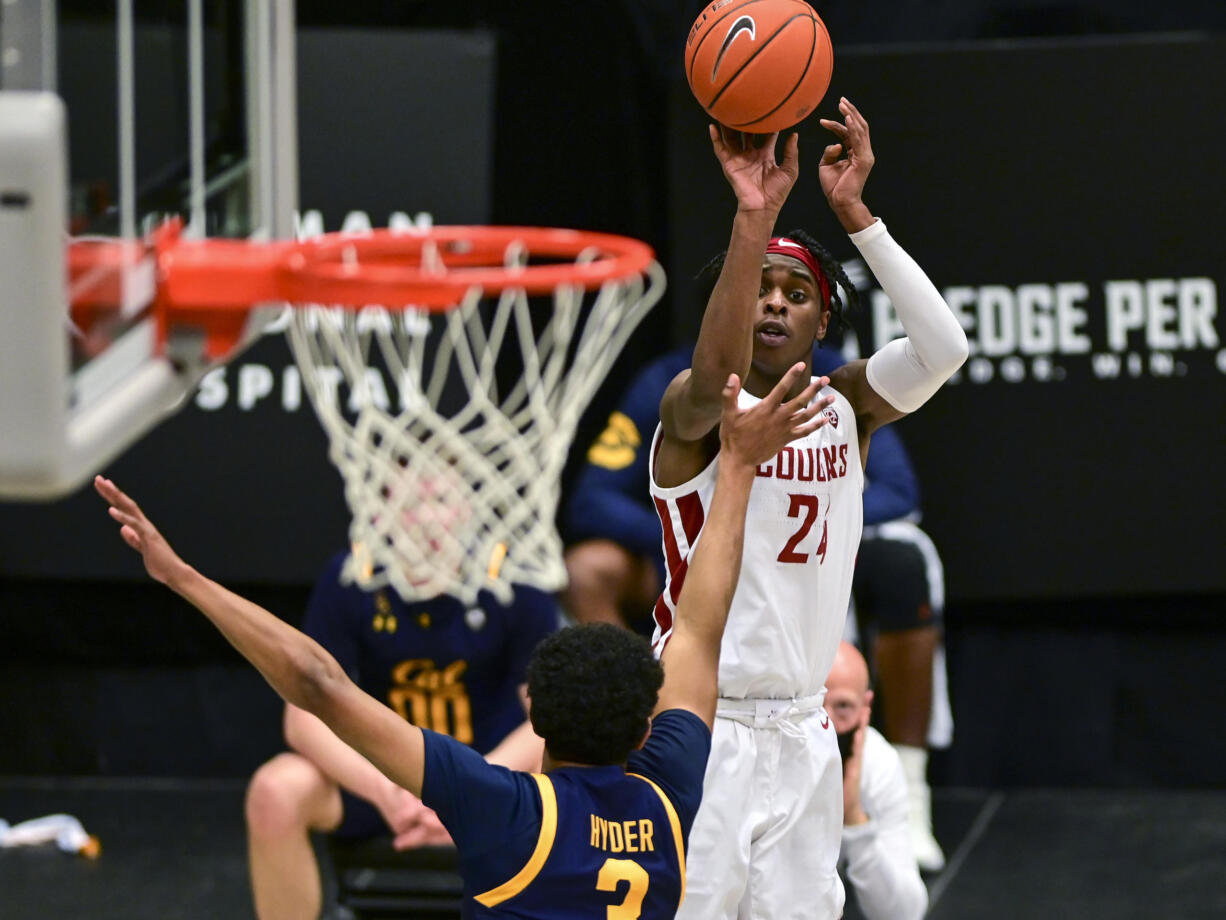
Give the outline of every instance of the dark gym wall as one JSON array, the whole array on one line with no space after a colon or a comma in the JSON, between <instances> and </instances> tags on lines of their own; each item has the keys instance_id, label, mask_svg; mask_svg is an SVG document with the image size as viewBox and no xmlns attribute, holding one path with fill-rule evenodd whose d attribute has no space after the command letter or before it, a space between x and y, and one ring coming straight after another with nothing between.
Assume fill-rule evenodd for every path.
<instances>
[{"instance_id":1,"label":"dark gym wall","mask_svg":"<svg viewBox=\"0 0 1226 920\"><path fill-rule=\"evenodd\" d=\"M1049 503L1116 500L1113 518L1059 520L1037 538L1031 522L1050 474L1113 442L1128 406L1208 378L1196 405L1221 418L1221 382L1198 348L1183 378L1157 377L1142 354L1142 373L1101 382L1081 354L1068 366L1086 395L1067 406L1058 381L1002 379L1004 355L992 356L993 380L952 386L903 431L922 471L927 525L937 537L950 570L947 626L958 740L935 764L940 779L969 784L1197 784L1226 782L1226 750L1203 725L1226 701L1215 675L1226 656L1226 591L1212 565L1222 508L1205 489L1220 488L1221 443L1212 425L1155 432L1154 415L1129 416L1134 481L1123 463L1080 470L1094 495L1052 492ZM1086 3L896 0L886 5L818 4L837 45L836 83L870 112L881 158L871 186L891 227L945 288L1136 279L1221 277L1220 260L1206 266L1196 247L1212 236L1215 185L1205 185L1193 234L1169 223L1161 204L1196 175L1182 164L1216 156L1215 119L1225 78L1220 56L1188 57L1180 101L1154 97L1149 52L1133 44L1145 32L1223 28L1223 4L1116 0ZM715 235L695 241L701 256L722 245L730 214L726 189L706 147L681 160L675 147L702 138L701 112L676 85L674 69L695 4L636 0L607 4L441 2L336 4L299 0L300 24L325 30L379 27L384 43L400 28L483 28L493 37L495 102L491 121L445 114L437 124L466 133L492 124L481 153L490 169L489 220L593 227L644 237L674 267L670 299L634 341L588 416L590 433L633 366L685 331L684 277L691 265L678 240L677 196L699 192L716 211L684 226ZM0 739L0 773L245 774L280 744L276 697L206 626L163 589L148 584L89 494L55 506L0 506ZM226 398L220 410L187 409L112 469L170 524L185 556L294 621L322 560L344 541L347 515L310 406L288 411L282 405L283 345L269 340L228 370ZM1066 105L1082 85L1003 75L1018 113L1003 136L975 136L976 124L1009 114L979 111L965 129L981 178L967 185L967 151L944 141L922 146L916 133L945 129L972 96L941 67L907 71L931 52L908 43L1088 35L1072 55L1118 54L1131 68L1106 129L1154 181L1122 182L1074 213L1031 192L1029 177L1063 171L1091 177L1094 169L1045 128L1053 120L1082 134L1081 111ZM303 205L326 209L329 229L349 207L363 207L378 224L394 209L423 210L415 185L368 204L312 196L304 163ZM981 80L1001 78L998 62L1040 57L1056 46L1027 44L1020 49L942 46L944 57L982 56ZM998 219L967 242L958 214L1004 204L1046 213L1048 219ZM1123 265L1078 232L1087 209L1116 216L1106 232L1132 259ZM1128 549L1077 578L1086 528ZM1161 504L1163 489L1178 514L1161 514L1146 540L1129 541L1149 519L1127 517L1130 506ZM944 436L956 414L977 419L960 444L969 452L950 464ZM1002 462L1014 464L1008 492L976 479ZM1021 267L992 244L1005 239L1039 252ZM324 150L319 171L337 189L343 153ZM825 205L798 197L794 223L807 224ZM921 160L946 178L925 186L913 173ZM926 239L926 222L934 212L944 221L943 238ZM1048 561L1004 569L1019 549ZM1152 563L1169 545L1181 549L1172 569ZM367 113L381 127L393 102L385 97ZM435 142L425 148L462 158L470 149ZM439 222L469 219L437 206Z\"/></svg>"}]
</instances>

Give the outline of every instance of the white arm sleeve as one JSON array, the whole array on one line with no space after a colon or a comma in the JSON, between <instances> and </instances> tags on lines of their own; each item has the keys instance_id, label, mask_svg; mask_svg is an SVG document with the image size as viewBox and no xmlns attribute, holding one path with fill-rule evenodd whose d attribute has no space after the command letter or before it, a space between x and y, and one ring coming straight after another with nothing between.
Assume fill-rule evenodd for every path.
<instances>
[{"instance_id":1,"label":"white arm sleeve","mask_svg":"<svg viewBox=\"0 0 1226 920\"><path fill-rule=\"evenodd\" d=\"M966 335L936 288L920 267L890 236L883 222L878 219L870 226L850 236L895 308L908 337L888 343L869 358L866 369L867 379L874 391L900 412L913 412L929 399L966 359L969 350Z\"/></svg>"},{"instance_id":2,"label":"white arm sleeve","mask_svg":"<svg viewBox=\"0 0 1226 920\"><path fill-rule=\"evenodd\" d=\"M854 888L861 911L868 920L922 920L928 905L928 894L911 847L908 825L906 780L897 753L879 734L875 739L871 734L865 740L861 791L862 806L870 819L867 824L843 828L842 853L847 881Z\"/></svg>"}]
</instances>

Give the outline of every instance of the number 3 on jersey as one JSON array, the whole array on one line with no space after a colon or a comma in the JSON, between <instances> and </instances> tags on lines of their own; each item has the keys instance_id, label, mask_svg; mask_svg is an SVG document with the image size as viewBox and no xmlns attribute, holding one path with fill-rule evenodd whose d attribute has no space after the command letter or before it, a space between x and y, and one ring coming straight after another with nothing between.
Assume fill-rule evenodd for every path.
<instances>
[{"instance_id":1,"label":"number 3 on jersey","mask_svg":"<svg viewBox=\"0 0 1226 920\"><path fill-rule=\"evenodd\" d=\"M801 519L801 524L788 540L776 559L780 562L789 563L806 563L811 556L796 550L797 545L808 536L817 519L819 510L819 497L814 494L789 494L790 503L787 515L791 517ZM823 519L821 539L813 556L819 557L819 562L824 562L827 550L828 522Z\"/></svg>"},{"instance_id":2,"label":"number 3 on jersey","mask_svg":"<svg viewBox=\"0 0 1226 920\"><path fill-rule=\"evenodd\" d=\"M649 883L648 873L642 866L632 860L608 858L604 863L599 872L596 885L597 890L611 892L616 891L619 882L625 881L629 883L627 894L621 904L607 906L607 920L638 920Z\"/></svg>"}]
</instances>

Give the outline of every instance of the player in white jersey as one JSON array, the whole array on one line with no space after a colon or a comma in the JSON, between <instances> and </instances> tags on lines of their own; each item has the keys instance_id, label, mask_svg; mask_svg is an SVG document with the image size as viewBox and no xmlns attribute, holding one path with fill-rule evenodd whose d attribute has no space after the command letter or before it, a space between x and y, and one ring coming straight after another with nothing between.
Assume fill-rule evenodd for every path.
<instances>
[{"instance_id":1,"label":"player in white jersey","mask_svg":"<svg viewBox=\"0 0 1226 920\"><path fill-rule=\"evenodd\" d=\"M874 160L866 121L850 102L839 100L843 121L821 120L839 141L825 148L819 167L820 184L832 209L893 303L908 337L889 343L867 360L852 361L821 381L828 423L759 467L750 500L743 563L721 651L718 707L701 808L692 831L682 920L729 918L838 918L845 898L836 870L842 827L841 763L834 732L823 708L823 684L842 634L862 520L862 466L873 430L921 406L966 359L967 339L937 290L863 203L862 190ZM809 365L814 340L823 338L839 301L831 277L847 283L829 255L804 234L773 238L775 221L799 173L797 136L787 137L781 161L775 161L776 135L755 140L712 125L710 140L738 202L730 242L706 310L690 368L672 381L661 402L661 423L651 449L651 488L663 526L669 578L657 607L656 651L668 642L672 612L710 497L717 468L722 385L731 372L742 376L745 404L765 395L797 361Z\"/></svg>"},{"instance_id":2,"label":"player in white jersey","mask_svg":"<svg viewBox=\"0 0 1226 920\"><path fill-rule=\"evenodd\" d=\"M827 384L818 393L828 404L823 411L828 423L783 449L774 460L759 466L746 518L755 539L745 550L742 566L747 572L778 572L778 577L746 579L733 600L738 617L727 624L720 664L720 691L724 697L739 699L810 697L821 692L826 669L812 661L812 650L836 647L841 638L862 520L863 473L855 417L848 399ZM671 631L672 610L683 583L689 551L697 539L714 490L719 457L681 486L670 488L659 486L653 461L651 493L663 521L668 588L657 604L657 648L666 642ZM742 390L739 403L746 409L760 400ZM780 611L807 611L806 615L781 617ZM659 447L663 435L657 431L653 452ZM850 542L839 535L854 534Z\"/></svg>"}]
</instances>

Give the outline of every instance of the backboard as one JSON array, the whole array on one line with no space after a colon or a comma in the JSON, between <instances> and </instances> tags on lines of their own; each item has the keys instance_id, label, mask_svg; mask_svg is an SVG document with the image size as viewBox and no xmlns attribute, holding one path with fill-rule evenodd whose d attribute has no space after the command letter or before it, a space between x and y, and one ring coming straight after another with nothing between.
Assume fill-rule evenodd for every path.
<instances>
[{"instance_id":1,"label":"backboard","mask_svg":"<svg viewBox=\"0 0 1226 920\"><path fill-rule=\"evenodd\" d=\"M154 254L144 242L149 230L171 214L183 218L186 236L253 238L293 237L297 187L293 0L111 0L5 0L0 12L0 498L51 499L71 492L178 404L210 366L190 329L158 349L150 307L156 291ZM254 312L242 339L250 342L269 314Z\"/></svg>"}]
</instances>

